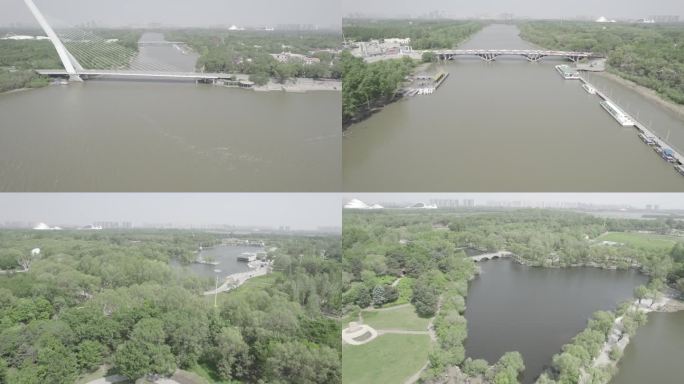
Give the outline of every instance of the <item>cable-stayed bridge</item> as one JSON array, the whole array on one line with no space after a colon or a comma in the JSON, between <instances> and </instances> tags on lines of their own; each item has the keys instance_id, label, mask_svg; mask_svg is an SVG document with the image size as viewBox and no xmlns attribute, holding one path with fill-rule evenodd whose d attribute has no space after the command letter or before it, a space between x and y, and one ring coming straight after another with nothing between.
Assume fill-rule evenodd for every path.
<instances>
[{"instance_id":1,"label":"cable-stayed bridge","mask_svg":"<svg viewBox=\"0 0 684 384\"><path fill-rule=\"evenodd\" d=\"M55 30L35 4L33 0L23 0L54 46L63 65L64 69L38 69L38 73L50 76L67 77L72 81L80 81L93 77L104 77L116 79L186 79L200 81L213 81L232 78L231 74L219 73L188 72L168 63L146 57L144 61L138 59L138 51L121 43L116 39L107 39L92 32L71 27ZM145 46L184 44L181 42L155 41L140 41L137 45Z\"/></svg>"}]
</instances>

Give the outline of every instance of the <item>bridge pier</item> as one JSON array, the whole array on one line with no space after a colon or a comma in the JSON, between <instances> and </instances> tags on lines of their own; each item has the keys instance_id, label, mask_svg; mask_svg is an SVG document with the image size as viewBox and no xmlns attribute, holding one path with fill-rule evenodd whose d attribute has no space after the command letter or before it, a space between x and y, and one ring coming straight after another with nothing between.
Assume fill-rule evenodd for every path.
<instances>
[{"instance_id":1,"label":"bridge pier","mask_svg":"<svg viewBox=\"0 0 684 384\"><path fill-rule=\"evenodd\" d=\"M538 62L545 56L537 54L532 54L530 55L522 55L530 62Z\"/></svg>"}]
</instances>

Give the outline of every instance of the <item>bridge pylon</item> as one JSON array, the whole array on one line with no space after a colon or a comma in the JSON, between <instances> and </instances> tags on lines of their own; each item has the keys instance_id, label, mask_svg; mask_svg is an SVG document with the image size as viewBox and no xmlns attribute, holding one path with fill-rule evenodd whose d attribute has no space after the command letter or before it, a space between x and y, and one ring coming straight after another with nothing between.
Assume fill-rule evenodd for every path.
<instances>
[{"instance_id":1,"label":"bridge pylon","mask_svg":"<svg viewBox=\"0 0 684 384\"><path fill-rule=\"evenodd\" d=\"M54 46L71 81L84 81L78 73L83 70L80 64L66 48L40 11L34 3L33 0L23 0Z\"/></svg>"}]
</instances>

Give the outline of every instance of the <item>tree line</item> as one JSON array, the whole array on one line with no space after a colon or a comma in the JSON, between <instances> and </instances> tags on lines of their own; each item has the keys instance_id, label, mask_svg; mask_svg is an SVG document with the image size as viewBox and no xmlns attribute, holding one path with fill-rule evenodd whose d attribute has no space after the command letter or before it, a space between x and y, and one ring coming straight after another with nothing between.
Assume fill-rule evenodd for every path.
<instances>
[{"instance_id":1,"label":"tree line","mask_svg":"<svg viewBox=\"0 0 684 384\"><path fill-rule=\"evenodd\" d=\"M607 55L608 70L636 83L655 90L662 96L679 104L684 104L684 51L681 46L684 36L684 28L680 25L654 25L613 23L609 24L584 22L540 22L524 23L520 25L521 37L531 42L550 49L591 51Z\"/></svg>"},{"instance_id":2,"label":"tree line","mask_svg":"<svg viewBox=\"0 0 684 384\"><path fill-rule=\"evenodd\" d=\"M213 300L200 294L214 286L213 279L200 277L186 271L181 265L195 260L198 247L218 244L225 235L184 231L135 231L67 232L3 231L0 235L4 273L0 277L0 383L72 383L80 376L102 366L111 367L109 374L121 374L133 380L155 374L167 376L179 368L200 373L210 381L257 383L340 383L340 329L333 317L339 305L340 248L338 236L263 236L273 249L267 257L274 262L274 273L247 282L244 286L219 296L218 306L214 309ZM12 269L11 257L26 254L36 247L41 249L24 269L16 260Z\"/></svg>"},{"instance_id":3,"label":"tree line","mask_svg":"<svg viewBox=\"0 0 684 384\"><path fill-rule=\"evenodd\" d=\"M657 299L666 285L684 291L684 242L677 242L670 248L633 245L607 246L596 240L602 233L643 231L664 235L684 230L684 223L671 219L640 220L597 217L593 215L564 211L530 209L526 210L494 210L487 212L440 210L433 211L387 210L370 212L346 210L343 217L342 258L342 313L351 313L370 305L383 306L396 304L400 295L384 296L379 302L374 299L379 286L385 289L398 277L410 282L407 296L421 317L435 317L433 323L438 346L429 356L429 364L422 377L426 383L441 383L450 378L477 378L489 383L516 383L519 375L524 369L524 363L517 352L511 351L495 363L466 358L463 343L467 336L467 321L463 315L469 282L478 272L477 266L464 252L463 248L473 248L485 251L509 250L515 253L518 261L530 265L549 267L568 267L578 265L638 269L652 277L648 285L636 287L634 295L637 299ZM624 334L633 334L638 326L644 323L646 317L626 304L621 305L617 313L597 312L588 323L588 328L577 336L554 358L552 368L540 380L544 383L574 383L580 368L597 379L613 376L607 369L590 369L588 365L605 341L616 316L624 316Z\"/></svg>"},{"instance_id":4,"label":"tree line","mask_svg":"<svg viewBox=\"0 0 684 384\"><path fill-rule=\"evenodd\" d=\"M343 31L346 39L354 41L368 41L372 39L399 38L410 38L412 48L416 50L441 49L449 49L453 48L484 27L484 23L476 21L432 20L376 20L354 19L343 19Z\"/></svg>"},{"instance_id":5,"label":"tree line","mask_svg":"<svg viewBox=\"0 0 684 384\"><path fill-rule=\"evenodd\" d=\"M280 32L276 33L264 31L238 31L194 30L167 31L166 35L168 39L184 41L200 55L196 65L198 71L249 74L251 80L260 85L266 84L272 77L283 84L288 79L301 77L312 78L328 78L337 79L341 78L341 70L338 56L335 52L341 46L341 37L336 33L323 31L319 32ZM277 61L270 55L282 52L307 55L320 59L319 63L306 64L301 60L293 60L283 63Z\"/></svg>"}]
</instances>

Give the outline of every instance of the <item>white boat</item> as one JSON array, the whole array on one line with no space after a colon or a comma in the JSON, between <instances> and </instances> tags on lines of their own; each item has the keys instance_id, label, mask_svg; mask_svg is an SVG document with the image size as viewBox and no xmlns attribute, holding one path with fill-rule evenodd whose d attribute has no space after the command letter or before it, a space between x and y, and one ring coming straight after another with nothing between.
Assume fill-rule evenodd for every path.
<instances>
[{"instance_id":1,"label":"white boat","mask_svg":"<svg viewBox=\"0 0 684 384\"><path fill-rule=\"evenodd\" d=\"M616 121L623 126L633 126L635 125L634 121L617 106L610 101L606 100L600 102L600 105L615 118Z\"/></svg>"},{"instance_id":2,"label":"white boat","mask_svg":"<svg viewBox=\"0 0 684 384\"><path fill-rule=\"evenodd\" d=\"M556 65L555 68L562 77L567 80L576 80L580 79L580 77L579 72L567 65L562 64L564 65Z\"/></svg>"},{"instance_id":3,"label":"white boat","mask_svg":"<svg viewBox=\"0 0 684 384\"><path fill-rule=\"evenodd\" d=\"M593 95L596 94L596 89L592 87L589 83L583 83L582 86L583 89L588 93Z\"/></svg>"}]
</instances>

